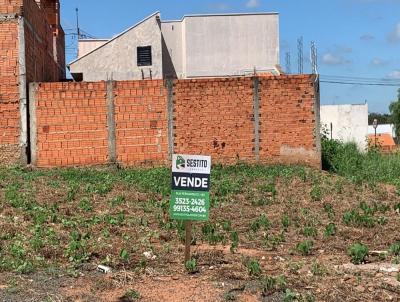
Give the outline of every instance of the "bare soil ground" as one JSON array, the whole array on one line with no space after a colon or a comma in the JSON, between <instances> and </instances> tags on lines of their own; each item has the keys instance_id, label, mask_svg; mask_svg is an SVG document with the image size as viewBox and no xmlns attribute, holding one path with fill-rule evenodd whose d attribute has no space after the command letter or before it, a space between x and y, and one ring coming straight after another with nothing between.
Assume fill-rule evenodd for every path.
<instances>
[{"instance_id":1,"label":"bare soil ground","mask_svg":"<svg viewBox=\"0 0 400 302\"><path fill-rule=\"evenodd\" d=\"M195 273L189 273L183 264L184 234L182 223L168 220L169 171L165 169L141 170L91 169L79 170L29 171L19 169L0 169L0 301L205 301L400 301L399 263L400 259L393 246L399 239L400 197L395 187L383 184L356 184L336 176L302 167L267 167L236 166L227 168L217 167L212 176L212 200L211 217L208 223L193 223L192 255L196 262ZM356 243L361 243L368 247L369 253L356 265L351 263L349 248ZM97 264L105 264L113 270L109 275L96 271Z\"/></svg>"}]
</instances>

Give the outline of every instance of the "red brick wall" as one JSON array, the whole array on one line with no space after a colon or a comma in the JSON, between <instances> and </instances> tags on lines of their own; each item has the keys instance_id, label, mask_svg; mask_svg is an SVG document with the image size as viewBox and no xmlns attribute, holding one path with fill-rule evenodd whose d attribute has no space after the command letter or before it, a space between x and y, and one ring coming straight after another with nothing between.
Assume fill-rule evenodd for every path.
<instances>
[{"instance_id":1,"label":"red brick wall","mask_svg":"<svg viewBox=\"0 0 400 302\"><path fill-rule=\"evenodd\" d=\"M256 162L255 144L254 83L252 78L178 80L173 83L173 115L174 153L182 153L212 155L214 162L233 163L239 161ZM35 94L37 137L37 166L44 167L105 164L110 161L108 145L107 102L107 88L105 82L91 83L66 83L40 84ZM318 123L316 117L314 79L311 75L298 76L259 77L260 160L269 163L302 163L317 167L320 167L320 152L316 128ZM168 163L168 92L162 81L156 80L114 82L113 87L117 162L124 165L155 164Z\"/></svg>"},{"instance_id":2,"label":"red brick wall","mask_svg":"<svg viewBox=\"0 0 400 302\"><path fill-rule=\"evenodd\" d=\"M22 6L23 0L0 0L0 13L3 14L16 14L20 13Z\"/></svg>"},{"instance_id":3,"label":"red brick wall","mask_svg":"<svg viewBox=\"0 0 400 302\"><path fill-rule=\"evenodd\" d=\"M253 108L253 82L251 78L215 78L213 79L181 80L175 82L174 89L174 100L175 152L185 154L195 154L212 155L213 161L230 162L241 160L254 160L254 131Z\"/></svg>"},{"instance_id":4,"label":"red brick wall","mask_svg":"<svg viewBox=\"0 0 400 302\"><path fill-rule=\"evenodd\" d=\"M35 94L36 116L36 126L37 142L36 146L37 158L37 166L46 167L102 164L106 163L108 159L107 136L106 95L104 82L96 83L43 83L38 86Z\"/></svg>"},{"instance_id":5,"label":"red brick wall","mask_svg":"<svg viewBox=\"0 0 400 302\"><path fill-rule=\"evenodd\" d=\"M26 74L27 83L34 81L58 81L65 78L65 69L64 36L61 28L59 34L56 38L56 43L54 43L53 32L54 32L46 21L45 14L37 5L34 0L0 0L0 14L2 14L0 22L0 165L19 163L21 158L20 138L21 124L19 103L20 97L19 83L20 79L20 75L18 62L19 58L19 34L18 17L22 16L24 18ZM58 50L58 64L54 60L53 56L54 44ZM3 18L8 14L7 18Z\"/></svg>"},{"instance_id":6,"label":"red brick wall","mask_svg":"<svg viewBox=\"0 0 400 302\"><path fill-rule=\"evenodd\" d=\"M317 147L317 141L315 135L316 118L314 105L315 91L315 77L311 75L300 75L296 76L290 75L285 75L277 77L271 76L264 77L260 77L260 83L259 87L260 95L260 158L265 161L272 162L282 162L289 163L304 162L314 165L319 165L320 158L314 151Z\"/></svg>"},{"instance_id":7,"label":"red brick wall","mask_svg":"<svg viewBox=\"0 0 400 302\"><path fill-rule=\"evenodd\" d=\"M44 10L39 8L35 1L31 0L24 0L23 13L25 20L26 67L27 69L27 82L51 82L58 81L65 78L65 65L58 64L54 57L55 50L62 53L58 54L60 63L65 63L64 57L65 57L63 46L63 41L64 37L62 32L55 45L54 43L53 36L54 31L46 20L46 14Z\"/></svg>"},{"instance_id":8,"label":"red brick wall","mask_svg":"<svg viewBox=\"0 0 400 302\"><path fill-rule=\"evenodd\" d=\"M18 25L16 20L12 21L0 22L0 165L9 164L17 162L20 154L19 145L19 97L18 79L15 74L18 74L18 45L17 41L18 33Z\"/></svg>"},{"instance_id":9,"label":"red brick wall","mask_svg":"<svg viewBox=\"0 0 400 302\"><path fill-rule=\"evenodd\" d=\"M168 132L166 99L167 91L162 80L154 81L147 80L145 81L127 81L115 83L114 92L116 132L117 161L129 165L148 162L162 162L166 160L168 156L168 141L167 136Z\"/></svg>"}]
</instances>

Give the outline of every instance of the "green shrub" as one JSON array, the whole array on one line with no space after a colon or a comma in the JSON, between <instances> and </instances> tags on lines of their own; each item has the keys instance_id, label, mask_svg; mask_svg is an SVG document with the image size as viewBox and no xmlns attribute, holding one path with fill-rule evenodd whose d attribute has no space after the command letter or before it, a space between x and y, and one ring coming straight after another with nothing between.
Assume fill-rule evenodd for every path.
<instances>
[{"instance_id":1,"label":"green shrub","mask_svg":"<svg viewBox=\"0 0 400 302\"><path fill-rule=\"evenodd\" d=\"M185 263L185 268L189 274L194 274L198 272L199 270L198 268L196 259L193 258L189 260Z\"/></svg>"},{"instance_id":2,"label":"green shrub","mask_svg":"<svg viewBox=\"0 0 400 302\"><path fill-rule=\"evenodd\" d=\"M316 237L317 235L317 229L313 226L307 226L305 227L304 227L303 231L303 235L307 237Z\"/></svg>"},{"instance_id":3,"label":"green shrub","mask_svg":"<svg viewBox=\"0 0 400 302\"><path fill-rule=\"evenodd\" d=\"M303 256L307 256L311 254L312 249L313 245L313 241L304 241L299 243L298 243L296 247L297 251L301 253Z\"/></svg>"},{"instance_id":4,"label":"green shrub","mask_svg":"<svg viewBox=\"0 0 400 302\"><path fill-rule=\"evenodd\" d=\"M325 238L326 237L334 236L336 233L336 229L337 231L336 225L334 223L330 223L326 226L324 234Z\"/></svg>"},{"instance_id":5,"label":"green shrub","mask_svg":"<svg viewBox=\"0 0 400 302\"><path fill-rule=\"evenodd\" d=\"M207 241L212 245L215 245L221 242L225 242L226 240L225 235L221 233L219 229L219 225L215 223L208 223L208 222L203 225L202 230L203 235L205 236Z\"/></svg>"},{"instance_id":6,"label":"green shrub","mask_svg":"<svg viewBox=\"0 0 400 302\"><path fill-rule=\"evenodd\" d=\"M237 232L236 231L232 231L230 236L232 243L231 241L230 251L231 253L235 253L237 251L239 243L239 237Z\"/></svg>"},{"instance_id":7,"label":"green shrub","mask_svg":"<svg viewBox=\"0 0 400 302\"><path fill-rule=\"evenodd\" d=\"M129 289L124 295L125 296L121 297L119 301L133 301L137 300L141 298L141 296L139 292L133 289Z\"/></svg>"},{"instance_id":8,"label":"green shrub","mask_svg":"<svg viewBox=\"0 0 400 302\"><path fill-rule=\"evenodd\" d=\"M317 262L314 262L311 267L311 271L314 276L322 276L326 275L327 271L327 269L324 265Z\"/></svg>"},{"instance_id":9,"label":"green shrub","mask_svg":"<svg viewBox=\"0 0 400 302\"><path fill-rule=\"evenodd\" d=\"M343 222L347 225L353 225L359 227L363 227L372 228L374 227L376 222L374 218L368 214L361 214L356 210L354 209L350 211L346 211L343 216Z\"/></svg>"},{"instance_id":10,"label":"green shrub","mask_svg":"<svg viewBox=\"0 0 400 302\"><path fill-rule=\"evenodd\" d=\"M394 255L399 256L400 254L400 241L396 241L398 242L393 243L390 247L389 251Z\"/></svg>"},{"instance_id":11,"label":"green shrub","mask_svg":"<svg viewBox=\"0 0 400 302\"><path fill-rule=\"evenodd\" d=\"M355 143L345 143L335 140L330 140L327 136L323 134L321 142L322 152L322 165L324 170L336 173L349 179L357 183L363 183L374 184L380 182L390 183L400 188L398 179L400 179L400 153L393 154L389 155L380 153L379 150L370 150L364 153L360 153Z\"/></svg>"},{"instance_id":12,"label":"green shrub","mask_svg":"<svg viewBox=\"0 0 400 302\"><path fill-rule=\"evenodd\" d=\"M286 283L286 278L283 276L274 277L270 277L266 276L260 280L262 296L266 297L278 291L282 291L285 289L287 282Z\"/></svg>"},{"instance_id":13,"label":"green shrub","mask_svg":"<svg viewBox=\"0 0 400 302\"><path fill-rule=\"evenodd\" d=\"M251 276L255 276L257 277L261 275L262 273L262 271L260 265L258 261L254 259L248 259L246 266L248 270L249 275Z\"/></svg>"},{"instance_id":14,"label":"green shrub","mask_svg":"<svg viewBox=\"0 0 400 302\"><path fill-rule=\"evenodd\" d=\"M327 136L323 135L321 140L322 158L322 168L327 171L336 172L337 172L337 170L335 160L337 157L340 151L340 149L342 145L339 141L335 140L330 140Z\"/></svg>"},{"instance_id":15,"label":"green shrub","mask_svg":"<svg viewBox=\"0 0 400 302\"><path fill-rule=\"evenodd\" d=\"M284 231L287 232L289 227L291 223L289 216L286 214L284 214L281 219L281 221Z\"/></svg>"},{"instance_id":16,"label":"green shrub","mask_svg":"<svg viewBox=\"0 0 400 302\"><path fill-rule=\"evenodd\" d=\"M270 226L270 222L266 215L265 214L261 214L260 216L251 223L250 228L253 232L257 232L260 228L264 228L264 230L267 230Z\"/></svg>"},{"instance_id":17,"label":"green shrub","mask_svg":"<svg viewBox=\"0 0 400 302\"><path fill-rule=\"evenodd\" d=\"M313 202L314 201L321 201L322 199L322 191L319 185L314 185L311 190L310 195L310 196Z\"/></svg>"},{"instance_id":18,"label":"green shrub","mask_svg":"<svg viewBox=\"0 0 400 302\"><path fill-rule=\"evenodd\" d=\"M348 253L351 257L351 259L352 263L356 264L360 264L364 262L368 254L368 249L366 245L359 243L355 243L349 248Z\"/></svg>"}]
</instances>

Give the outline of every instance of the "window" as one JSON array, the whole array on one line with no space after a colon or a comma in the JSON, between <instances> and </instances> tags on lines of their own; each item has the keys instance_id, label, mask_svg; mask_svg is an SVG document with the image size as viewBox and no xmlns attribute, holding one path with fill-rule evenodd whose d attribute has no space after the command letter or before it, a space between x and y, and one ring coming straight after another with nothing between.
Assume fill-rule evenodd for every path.
<instances>
[{"instance_id":1,"label":"window","mask_svg":"<svg viewBox=\"0 0 400 302\"><path fill-rule=\"evenodd\" d=\"M146 46L144 47L137 47L137 66L151 66L152 64L152 51L151 46Z\"/></svg>"}]
</instances>

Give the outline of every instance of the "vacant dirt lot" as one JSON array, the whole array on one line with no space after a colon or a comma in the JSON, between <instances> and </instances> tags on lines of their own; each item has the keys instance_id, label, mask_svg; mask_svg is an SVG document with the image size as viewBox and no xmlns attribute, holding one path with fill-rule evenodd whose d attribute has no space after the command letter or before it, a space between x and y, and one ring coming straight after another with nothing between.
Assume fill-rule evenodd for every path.
<instances>
[{"instance_id":1,"label":"vacant dirt lot","mask_svg":"<svg viewBox=\"0 0 400 302\"><path fill-rule=\"evenodd\" d=\"M237 165L233 167L214 167L212 177L212 204L210 221L206 223L194 223L192 246L193 261L185 266L183 262L183 223L169 220L168 203L170 184L170 173L168 169L159 168L144 170L121 170L113 168L91 169L67 169L47 171L26 171L20 168L0 169L0 301L252 301L396 301L400 299L399 267L400 259L399 226L400 196L397 188L384 184L354 183L343 178L303 167ZM96 268L100 263L113 269L110 274L99 273Z\"/></svg>"}]
</instances>

